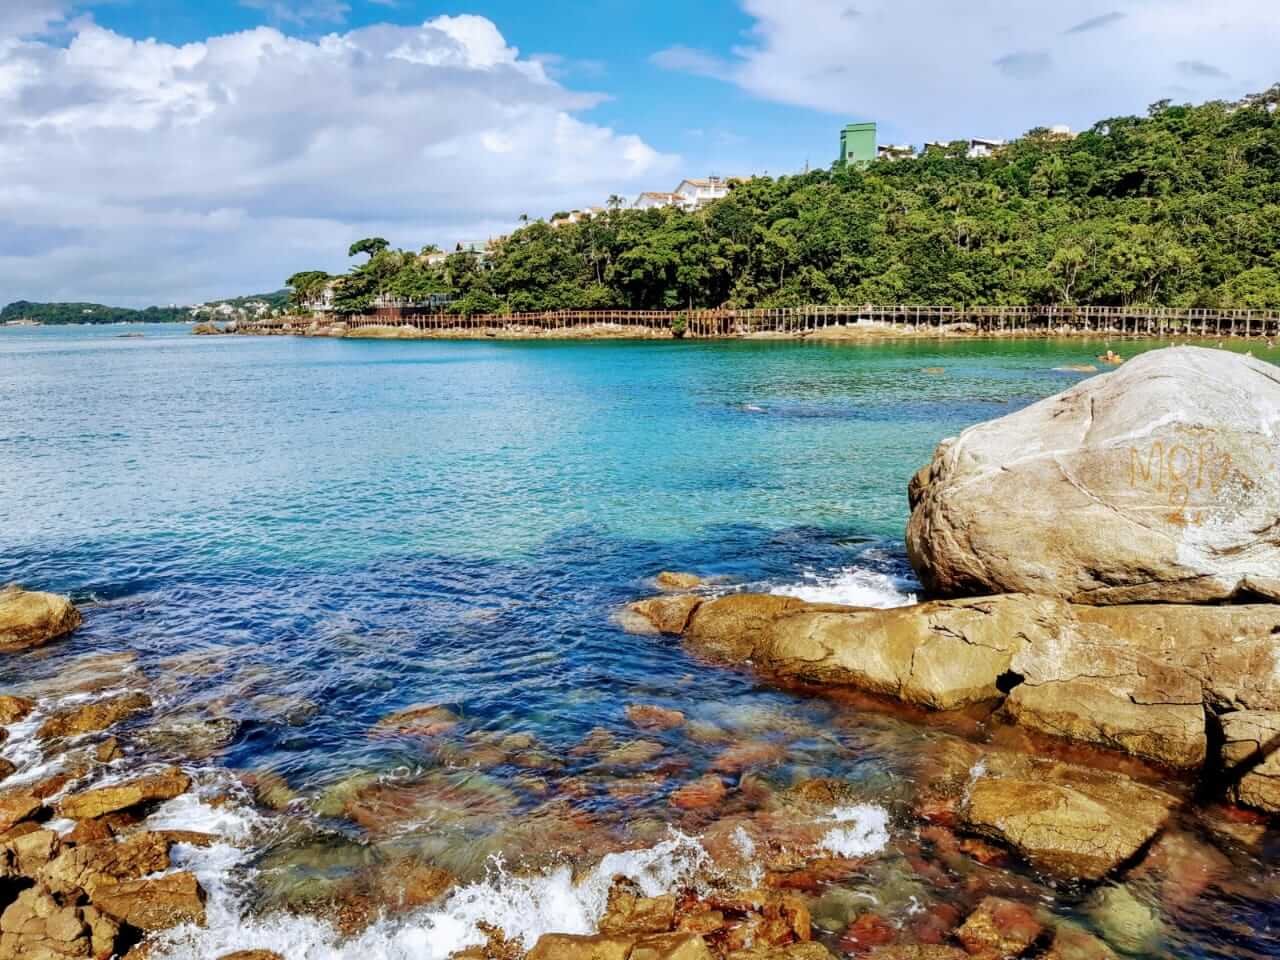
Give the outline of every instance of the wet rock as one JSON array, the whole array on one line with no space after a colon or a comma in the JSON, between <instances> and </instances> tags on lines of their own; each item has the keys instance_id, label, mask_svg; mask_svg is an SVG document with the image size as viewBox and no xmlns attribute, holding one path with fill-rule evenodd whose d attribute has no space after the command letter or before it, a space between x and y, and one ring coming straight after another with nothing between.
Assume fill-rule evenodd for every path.
<instances>
[{"instance_id":1,"label":"wet rock","mask_svg":"<svg viewBox=\"0 0 1280 960\"><path fill-rule=\"evenodd\" d=\"M99 888L128 880L135 880L169 868L170 863L168 854L171 843L169 838L152 833L142 833L117 842L114 838L74 845L62 851L39 871L37 878L52 893L63 895L78 895L82 893L92 898Z\"/></svg>"},{"instance_id":2,"label":"wet rock","mask_svg":"<svg viewBox=\"0 0 1280 960\"><path fill-rule=\"evenodd\" d=\"M639 766L651 762L664 752L663 744L645 740L634 740L613 748L604 753L600 759L600 763L608 767L626 767Z\"/></svg>"},{"instance_id":3,"label":"wet rock","mask_svg":"<svg viewBox=\"0 0 1280 960\"><path fill-rule=\"evenodd\" d=\"M736 774L748 769L773 766L783 761L786 756L786 750L783 745L766 741L757 741L738 744L728 748L716 757L711 766L712 771L729 774Z\"/></svg>"},{"instance_id":4,"label":"wet rock","mask_svg":"<svg viewBox=\"0 0 1280 960\"><path fill-rule=\"evenodd\" d=\"M1022 955L1044 934L1045 928L1037 921L1033 909L1020 903L996 897L986 897L978 906L956 933L956 937L969 954L986 958L1004 958L1008 960Z\"/></svg>"},{"instance_id":5,"label":"wet rock","mask_svg":"<svg viewBox=\"0 0 1280 960\"><path fill-rule=\"evenodd\" d=\"M919 944L917 945L897 945L875 948L868 956L874 960L968 960L969 955L961 949L943 945Z\"/></svg>"},{"instance_id":6,"label":"wet rock","mask_svg":"<svg viewBox=\"0 0 1280 960\"><path fill-rule=\"evenodd\" d=\"M672 933L647 937L637 942L630 956L630 960L714 960L714 956L702 937L691 933Z\"/></svg>"},{"instance_id":7,"label":"wet rock","mask_svg":"<svg viewBox=\"0 0 1280 960\"><path fill-rule=\"evenodd\" d=\"M1117 955L1106 943L1074 924L1062 923L1057 927L1051 947L1044 956L1044 960L1118 960Z\"/></svg>"},{"instance_id":8,"label":"wet rock","mask_svg":"<svg viewBox=\"0 0 1280 960\"><path fill-rule=\"evenodd\" d=\"M271 810L283 812L297 799L297 795L282 775L270 770L257 770L242 774L240 780L250 790L256 802Z\"/></svg>"},{"instance_id":9,"label":"wet rock","mask_svg":"<svg viewBox=\"0 0 1280 960\"><path fill-rule=\"evenodd\" d=\"M662 590L689 590L704 585L705 581L698 575L685 572L662 571L655 578L656 585Z\"/></svg>"},{"instance_id":10,"label":"wet rock","mask_svg":"<svg viewBox=\"0 0 1280 960\"><path fill-rule=\"evenodd\" d=\"M778 946L760 945L734 951L726 955L726 960L834 960L833 955L826 947L815 941Z\"/></svg>"},{"instance_id":11,"label":"wet rock","mask_svg":"<svg viewBox=\"0 0 1280 960\"><path fill-rule=\"evenodd\" d=\"M265 950L245 950L223 955L217 960L286 960L282 955L273 951Z\"/></svg>"},{"instance_id":12,"label":"wet rock","mask_svg":"<svg viewBox=\"0 0 1280 960\"><path fill-rule=\"evenodd\" d=\"M685 631L685 639L694 650L703 655L741 664L750 658L769 641L775 622L788 614L808 609L812 606L796 598L773 595L751 594L734 594L703 603L694 612Z\"/></svg>"},{"instance_id":13,"label":"wet rock","mask_svg":"<svg viewBox=\"0 0 1280 960\"><path fill-rule=\"evenodd\" d=\"M1163 923L1154 909L1138 900L1124 884L1100 888L1087 905L1088 914L1103 937L1113 946L1126 953L1144 955L1155 952L1163 933Z\"/></svg>"},{"instance_id":14,"label":"wet rock","mask_svg":"<svg viewBox=\"0 0 1280 960\"><path fill-rule=\"evenodd\" d=\"M675 635L683 633L693 613L703 602L701 597L689 594L666 595L634 602L625 609L621 624L631 632L642 633L654 632Z\"/></svg>"},{"instance_id":15,"label":"wet rock","mask_svg":"<svg viewBox=\"0 0 1280 960\"><path fill-rule=\"evenodd\" d=\"M440 900L456 883L454 876L448 871L413 857L405 857L384 865L382 864L364 869L353 880L352 889L370 898L376 906L389 913L397 913L427 906Z\"/></svg>"},{"instance_id":16,"label":"wet rock","mask_svg":"<svg viewBox=\"0 0 1280 960\"><path fill-rule=\"evenodd\" d=\"M1233 799L1242 804L1273 814L1280 813L1280 711L1238 711L1223 715L1220 720L1223 743L1221 750L1223 773L1233 785L1231 789Z\"/></svg>"},{"instance_id":17,"label":"wet rock","mask_svg":"<svg viewBox=\"0 0 1280 960\"><path fill-rule=\"evenodd\" d=\"M872 948L892 943L899 935L900 931L875 913L865 913L860 916L847 927L840 939L839 946L844 953L851 956L860 956L869 952Z\"/></svg>"},{"instance_id":18,"label":"wet rock","mask_svg":"<svg viewBox=\"0 0 1280 960\"><path fill-rule=\"evenodd\" d=\"M0 781L2 781L17 771L17 766L7 759L0 758Z\"/></svg>"},{"instance_id":19,"label":"wet rock","mask_svg":"<svg viewBox=\"0 0 1280 960\"><path fill-rule=\"evenodd\" d=\"M151 878L129 881L99 888L94 896L95 906L105 914L118 921L148 932L168 929L179 924L189 922L203 926L205 922L205 893L192 873L184 871Z\"/></svg>"},{"instance_id":20,"label":"wet rock","mask_svg":"<svg viewBox=\"0 0 1280 960\"><path fill-rule=\"evenodd\" d=\"M209 719L197 716L185 716L165 719L142 730L136 736L137 742L146 749L170 757L179 757L196 760L207 759L227 748L234 741L239 725L236 720L228 718Z\"/></svg>"},{"instance_id":21,"label":"wet rock","mask_svg":"<svg viewBox=\"0 0 1280 960\"><path fill-rule=\"evenodd\" d=\"M76 820L91 819L144 804L159 802L171 799L184 793L191 787L191 779L178 768L172 767L162 772L138 778L124 783L96 788L63 798L58 805L59 815Z\"/></svg>"},{"instance_id":22,"label":"wet rock","mask_svg":"<svg viewBox=\"0 0 1280 960\"><path fill-rule=\"evenodd\" d=\"M681 810L695 810L712 808L721 804L729 792L721 778L713 774L709 774L678 788L671 796L671 804Z\"/></svg>"},{"instance_id":23,"label":"wet rock","mask_svg":"<svg viewBox=\"0 0 1280 960\"><path fill-rule=\"evenodd\" d=\"M635 938L630 936L545 934L537 942L528 955L527 960L628 960L635 944Z\"/></svg>"},{"instance_id":24,"label":"wet rock","mask_svg":"<svg viewBox=\"0 0 1280 960\"><path fill-rule=\"evenodd\" d=\"M0 724L6 725L18 722L26 718L34 710L36 705L35 701L24 697L9 695L0 695Z\"/></svg>"},{"instance_id":25,"label":"wet rock","mask_svg":"<svg viewBox=\"0 0 1280 960\"><path fill-rule=\"evenodd\" d=\"M671 894L655 897L645 897L630 883L618 880L610 889L605 912L599 923L599 932L607 935L632 934L638 935L670 932L675 926L676 897Z\"/></svg>"},{"instance_id":26,"label":"wet rock","mask_svg":"<svg viewBox=\"0 0 1280 960\"><path fill-rule=\"evenodd\" d=\"M397 711L379 720L370 731L371 736L435 737L450 732L459 724L460 718L450 707L438 704L421 704Z\"/></svg>"},{"instance_id":27,"label":"wet rock","mask_svg":"<svg viewBox=\"0 0 1280 960\"><path fill-rule=\"evenodd\" d=\"M0 792L0 833L7 831L32 817L42 809L43 802L26 790L15 789L7 791Z\"/></svg>"},{"instance_id":28,"label":"wet rock","mask_svg":"<svg viewBox=\"0 0 1280 960\"><path fill-rule=\"evenodd\" d=\"M1162 829L1177 800L1169 794L1135 782L1119 774L1056 763L1012 760L1002 768L982 774L972 783L961 809L962 822L969 830L1009 845L1032 865L1059 876L1098 880L1131 858Z\"/></svg>"},{"instance_id":29,"label":"wet rock","mask_svg":"<svg viewBox=\"0 0 1280 960\"><path fill-rule=\"evenodd\" d=\"M100 743L94 750L94 758L101 763L109 763L122 757L123 753L118 740L113 736Z\"/></svg>"},{"instance_id":30,"label":"wet rock","mask_svg":"<svg viewBox=\"0 0 1280 960\"><path fill-rule=\"evenodd\" d=\"M53 960L57 958L89 958L113 956L119 931L119 926L94 906L60 905L49 892L37 886L22 891L0 916L0 956L17 960Z\"/></svg>"},{"instance_id":31,"label":"wet rock","mask_svg":"<svg viewBox=\"0 0 1280 960\"><path fill-rule=\"evenodd\" d=\"M151 707L151 699L145 693L133 692L97 701L53 714L37 731L37 736L43 739L74 736L104 730Z\"/></svg>"},{"instance_id":32,"label":"wet rock","mask_svg":"<svg viewBox=\"0 0 1280 960\"><path fill-rule=\"evenodd\" d=\"M1225 351L1182 347L1147 352L1113 373L1085 380L1064 392L1005 417L969 429L940 445L932 461L910 483L912 513L907 534L908 557L928 592L948 596L1018 592L1070 598L1082 603L1203 602L1230 598L1246 588L1249 577L1275 578L1280 572L1280 538L1273 523L1280 510L1280 382L1271 364Z\"/></svg>"},{"instance_id":33,"label":"wet rock","mask_svg":"<svg viewBox=\"0 0 1280 960\"><path fill-rule=\"evenodd\" d=\"M680 711L655 705L631 705L626 710L626 716L631 723L643 729L662 730L669 730L677 728L683 725L686 719L684 714Z\"/></svg>"},{"instance_id":34,"label":"wet rock","mask_svg":"<svg viewBox=\"0 0 1280 960\"><path fill-rule=\"evenodd\" d=\"M41 646L70 633L82 623L81 615L68 598L50 593L28 591L15 584L0 588L0 652L14 652Z\"/></svg>"}]
</instances>

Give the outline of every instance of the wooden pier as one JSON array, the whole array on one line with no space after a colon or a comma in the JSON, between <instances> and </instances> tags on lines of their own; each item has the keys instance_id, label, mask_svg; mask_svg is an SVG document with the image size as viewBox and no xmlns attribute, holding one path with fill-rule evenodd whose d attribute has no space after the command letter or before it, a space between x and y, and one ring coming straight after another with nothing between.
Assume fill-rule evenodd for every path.
<instances>
[{"instance_id":1,"label":"wooden pier","mask_svg":"<svg viewBox=\"0 0 1280 960\"><path fill-rule=\"evenodd\" d=\"M1043 337L1056 335L1087 334L1116 337L1268 338L1280 336L1280 311L1234 309L1052 305L1026 306L827 305L787 308L666 311L605 310L472 315L460 315L408 306L383 306L362 315L317 314L276 317L241 324L238 331L251 334L315 332L341 323L347 331L368 328L399 329L443 337L556 336L570 338L598 329L639 336L665 335L682 323L686 339L740 338L757 335L804 336L829 328L876 324L916 333Z\"/></svg>"}]
</instances>

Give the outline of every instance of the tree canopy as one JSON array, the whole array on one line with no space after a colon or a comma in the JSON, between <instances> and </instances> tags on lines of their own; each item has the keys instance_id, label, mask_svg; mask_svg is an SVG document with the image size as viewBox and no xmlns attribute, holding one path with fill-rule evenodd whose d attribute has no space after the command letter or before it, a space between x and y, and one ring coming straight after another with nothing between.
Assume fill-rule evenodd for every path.
<instances>
[{"instance_id":1,"label":"tree canopy","mask_svg":"<svg viewBox=\"0 0 1280 960\"><path fill-rule=\"evenodd\" d=\"M915 159L736 182L727 197L692 212L671 208L636 210L611 201L608 210L575 223L530 222L494 245L486 258L462 252L445 257L390 249L379 237L358 242L351 250L371 255L337 282L335 301L340 309L363 310L379 295L417 301L431 294L449 294L456 312L607 308L763 307L831 303L1026 304L1051 303L1280 308L1280 86L1237 102L1216 101L1197 106L1156 103L1145 117L1107 118L1072 139L1037 129L988 158L968 158L962 143L927 152Z\"/></svg>"}]
</instances>

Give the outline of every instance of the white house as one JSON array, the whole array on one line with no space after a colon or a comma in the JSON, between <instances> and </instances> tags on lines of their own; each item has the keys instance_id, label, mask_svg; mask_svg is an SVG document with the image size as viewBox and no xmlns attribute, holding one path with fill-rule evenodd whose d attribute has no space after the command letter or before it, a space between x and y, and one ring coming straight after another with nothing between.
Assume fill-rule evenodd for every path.
<instances>
[{"instance_id":1,"label":"white house","mask_svg":"<svg viewBox=\"0 0 1280 960\"><path fill-rule=\"evenodd\" d=\"M993 156L998 150L1006 145L1006 141L1000 139L970 138L967 154L968 158L981 158Z\"/></svg>"},{"instance_id":2,"label":"white house","mask_svg":"<svg viewBox=\"0 0 1280 960\"><path fill-rule=\"evenodd\" d=\"M687 210L692 210L728 195L729 182L722 177L712 176L705 178L694 178L682 180L674 192L679 205Z\"/></svg>"},{"instance_id":3,"label":"white house","mask_svg":"<svg viewBox=\"0 0 1280 960\"><path fill-rule=\"evenodd\" d=\"M680 196L674 193L658 192L645 192L640 194L632 206L636 209L651 209L678 205L682 202Z\"/></svg>"}]
</instances>

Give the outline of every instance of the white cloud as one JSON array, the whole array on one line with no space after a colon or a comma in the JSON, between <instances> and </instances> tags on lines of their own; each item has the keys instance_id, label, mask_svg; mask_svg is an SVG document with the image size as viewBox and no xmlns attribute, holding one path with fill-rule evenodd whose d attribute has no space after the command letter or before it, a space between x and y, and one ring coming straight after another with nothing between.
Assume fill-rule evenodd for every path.
<instances>
[{"instance_id":1,"label":"white cloud","mask_svg":"<svg viewBox=\"0 0 1280 960\"><path fill-rule=\"evenodd\" d=\"M67 43L16 38L16 19L7 19L10 41L0 40L0 300L81 298L136 303L197 299L277 286L294 270L316 266L340 270L349 241L374 232L405 246L481 238L507 228L521 212L551 212L668 179L676 164L637 138L584 120L579 114L601 98L567 89L548 76L541 63L521 57L486 18L439 17L418 27L375 26L306 41L266 27L181 46L130 39L86 21L74 23ZM58 20L53 7L43 23L30 17L21 30L31 34Z\"/></svg>"},{"instance_id":2,"label":"white cloud","mask_svg":"<svg viewBox=\"0 0 1280 960\"><path fill-rule=\"evenodd\" d=\"M340 0L240 0L240 5L252 9L263 11L273 23L304 25L311 22L344 23L350 11L350 6Z\"/></svg>"},{"instance_id":3,"label":"white cloud","mask_svg":"<svg viewBox=\"0 0 1280 960\"><path fill-rule=\"evenodd\" d=\"M658 66L724 78L761 98L820 110L851 119L877 119L890 134L918 141L972 135L1013 136L1036 126L1064 122L1080 127L1119 113L1139 112L1155 100L1230 97L1265 89L1277 80L1275 51L1280 48L1280 23L1274 0L1091 0L1055 5L1033 0L985 0L979 3L944 3L937 0L740 0L743 10L755 20L748 39L728 60L697 49L671 48L654 55Z\"/></svg>"}]
</instances>

